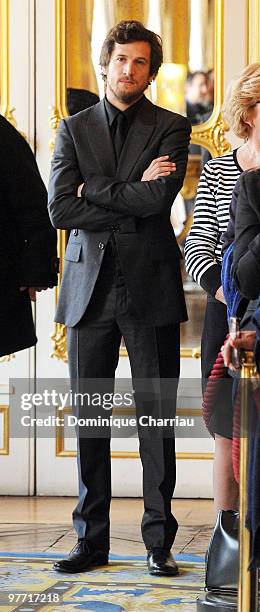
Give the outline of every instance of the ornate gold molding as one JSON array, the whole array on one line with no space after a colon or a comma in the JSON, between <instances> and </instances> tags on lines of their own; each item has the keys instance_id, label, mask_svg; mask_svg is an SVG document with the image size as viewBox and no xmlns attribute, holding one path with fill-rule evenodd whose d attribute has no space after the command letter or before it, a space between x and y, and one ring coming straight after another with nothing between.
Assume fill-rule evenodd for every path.
<instances>
[{"instance_id":1,"label":"ornate gold molding","mask_svg":"<svg viewBox=\"0 0 260 612\"><path fill-rule=\"evenodd\" d=\"M66 100L66 19L66 0L55 0L55 105L51 107L51 113L49 119L50 126L53 132L53 137L49 143L51 151L53 152L56 133L60 120L68 115Z\"/></svg>"},{"instance_id":2,"label":"ornate gold molding","mask_svg":"<svg viewBox=\"0 0 260 612\"><path fill-rule=\"evenodd\" d=\"M192 461L197 460L206 460L206 461L214 459L214 453L204 452L206 453L186 452L176 452L176 460L188 460ZM111 459L140 459L140 455L138 451L111 451ZM76 458L76 452L74 451L65 450L61 446L59 454L55 453L57 457L65 457Z\"/></svg>"},{"instance_id":3,"label":"ornate gold molding","mask_svg":"<svg viewBox=\"0 0 260 612\"><path fill-rule=\"evenodd\" d=\"M0 0L0 86L1 95L0 102L0 113L16 128L16 121L13 116L14 108L10 106L9 98L10 74L9 42L9 0Z\"/></svg>"},{"instance_id":4,"label":"ornate gold molding","mask_svg":"<svg viewBox=\"0 0 260 612\"><path fill-rule=\"evenodd\" d=\"M53 132L53 136L50 140L49 143L49 147L51 151L52 155L53 154L55 143L55 138L56 132L58 128L59 122L61 118L59 114L58 109L52 105L51 109L51 113L49 119L49 123L51 128Z\"/></svg>"},{"instance_id":5,"label":"ornate gold molding","mask_svg":"<svg viewBox=\"0 0 260 612\"><path fill-rule=\"evenodd\" d=\"M184 199L190 199L195 198L199 179L201 172L201 155L197 154L189 154L187 168L184 183L182 188L181 193Z\"/></svg>"},{"instance_id":6,"label":"ornate gold molding","mask_svg":"<svg viewBox=\"0 0 260 612\"><path fill-rule=\"evenodd\" d=\"M56 133L60 120L68 115L66 100L66 0L55 0L55 103L51 110L49 121L53 134L49 144L53 153ZM66 326L56 323L54 332L51 336L53 347L52 357L55 357L67 363L68 359L66 344ZM58 233L58 254L61 266L58 285L56 289L56 303L57 303L61 280L64 254L66 246L66 231L60 230Z\"/></svg>"},{"instance_id":7,"label":"ornate gold molding","mask_svg":"<svg viewBox=\"0 0 260 612\"><path fill-rule=\"evenodd\" d=\"M51 355L51 357L55 357L61 360L65 363L69 362L68 361L67 347L66 338L66 327L62 324L57 323L56 325L55 323L55 329L52 335L51 334L51 339L53 342L53 351Z\"/></svg>"},{"instance_id":8,"label":"ornate gold molding","mask_svg":"<svg viewBox=\"0 0 260 612\"><path fill-rule=\"evenodd\" d=\"M64 427L56 425L56 457L75 456L76 456L76 452L72 451L66 451L65 448L65 444ZM63 418L67 414L71 414L71 408L64 408L62 411L57 409L56 410L56 418L58 417Z\"/></svg>"},{"instance_id":9,"label":"ornate gold molding","mask_svg":"<svg viewBox=\"0 0 260 612\"><path fill-rule=\"evenodd\" d=\"M213 460L214 458L214 453L210 453L206 452L204 453L188 452L177 452L176 455L176 459L179 460ZM110 454L112 458L121 459L138 459L141 457L140 456L139 452L118 451L114 451Z\"/></svg>"},{"instance_id":10,"label":"ornate gold molding","mask_svg":"<svg viewBox=\"0 0 260 612\"><path fill-rule=\"evenodd\" d=\"M70 450L66 450L65 445L64 426L56 426L56 457L68 457L72 458L77 456L76 451ZM213 453L180 452L175 454L178 460L211 460L215 457ZM111 459L139 459L140 455L138 451L111 451ZM202 416L202 410L199 408L181 408L177 409L177 416L188 417ZM56 417L58 416L62 418L66 415L72 414L71 408L67 407L62 410L56 410ZM129 409L126 414L129 416L135 415L135 410ZM113 414L121 414L120 409L115 407L113 410Z\"/></svg>"},{"instance_id":11,"label":"ornate gold molding","mask_svg":"<svg viewBox=\"0 0 260 612\"><path fill-rule=\"evenodd\" d=\"M67 348L67 341L66 328L63 324L57 323L55 325L55 329L51 337L53 344L53 351L51 356L59 359L67 363L68 359ZM60 259L60 273L58 279L58 284L55 290L56 302L57 304L60 287L63 268L63 259L65 251L67 239L67 232L61 229L58 233L58 256Z\"/></svg>"},{"instance_id":12,"label":"ornate gold molding","mask_svg":"<svg viewBox=\"0 0 260 612\"><path fill-rule=\"evenodd\" d=\"M180 354L181 352L181 358L185 358L200 359L201 355L201 352L200 347L196 347L192 348L181 348Z\"/></svg>"},{"instance_id":13,"label":"ornate gold molding","mask_svg":"<svg viewBox=\"0 0 260 612\"><path fill-rule=\"evenodd\" d=\"M223 155L227 153L231 150L231 146L229 142L225 139L225 133L228 129L228 125L223 118L220 111L216 118L214 110L213 113L209 120L200 126L194 126L192 132L192 143L197 144L204 146L209 150L213 157L219 156Z\"/></svg>"},{"instance_id":14,"label":"ornate gold molding","mask_svg":"<svg viewBox=\"0 0 260 612\"><path fill-rule=\"evenodd\" d=\"M9 110L9 0L0 0L0 76L1 90L0 109L3 116L7 117Z\"/></svg>"},{"instance_id":15,"label":"ornate gold molding","mask_svg":"<svg viewBox=\"0 0 260 612\"><path fill-rule=\"evenodd\" d=\"M246 45L245 54L246 64L248 64L260 61L260 0L246 0L246 15L245 28L246 26L245 35Z\"/></svg>"},{"instance_id":16,"label":"ornate gold molding","mask_svg":"<svg viewBox=\"0 0 260 612\"><path fill-rule=\"evenodd\" d=\"M191 137L191 143L199 145L207 148L213 157L224 155L231 150L231 145L225 138L225 132L230 128L222 116L221 110L223 99L223 76L224 54L224 4L223 0L215 0L214 8L215 12L215 29L214 60L215 82L214 107L212 114L207 121L202 124L193 126ZM188 165L183 187L181 193L185 199L194 198L196 194L197 187L201 170L195 156L189 156ZM193 215L191 214L188 218L182 231L178 238L180 244L185 238L193 222Z\"/></svg>"},{"instance_id":17,"label":"ornate gold molding","mask_svg":"<svg viewBox=\"0 0 260 612\"><path fill-rule=\"evenodd\" d=\"M184 347L180 349L180 354L181 358L186 358L199 359L201 356L201 352L200 347L188 348L184 348ZM120 349L120 357L128 357L128 353L126 348L122 346Z\"/></svg>"},{"instance_id":18,"label":"ornate gold molding","mask_svg":"<svg viewBox=\"0 0 260 612\"><path fill-rule=\"evenodd\" d=\"M66 100L66 23L66 0L55 0L55 105L51 108L51 112L49 120L50 126L54 133L54 139L51 143L51 145L54 143L56 134L60 119L68 116Z\"/></svg>"},{"instance_id":19,"label":"ornate gold molding","mask_svg":"<svg viewBox=\"0 0 260 612\"><path fill-rule=\"evenodd\" d=\"M9 406L7 405L0 405L0 414L3 414L3 447L0 447L0 455L9 455Z\"/></svg>"},{"instance_id":20,"label":"ornate gold molding","mask_svg":"<svg viewBox=\"0 0 260 612\"><path fill-rule=\"evenodd\" d=\"M203 124L193 126L191 141L192 143L204 146L208 149L213 157L225 154L231 149L231 146L225 138L225 132L228 128L227 124L224 120L221 113L221 108L223 101L223 77L224 55L224 0L215 0L215 44L214 61L215 83L215 95L213 112L209 119Z\"/></svg>"},{"instance_id":21,"label":"ornate gold molding","mask_svg":"<svg viewBox=\"0 0 260 612\"><path fill-rule=\"evenodd\" d=\"M7 362L12 361L10 360L15 358L15 354L11 354L9 355L8 355L0 357L0 363Z\"/></svg>"}]
</instances>

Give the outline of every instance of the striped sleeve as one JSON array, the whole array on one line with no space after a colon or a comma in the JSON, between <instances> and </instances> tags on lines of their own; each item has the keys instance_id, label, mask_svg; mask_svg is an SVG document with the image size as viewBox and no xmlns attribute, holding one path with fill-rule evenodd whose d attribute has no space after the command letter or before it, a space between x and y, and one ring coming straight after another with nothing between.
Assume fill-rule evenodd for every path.
<instances>
[{"instance_id":1,"label":"striped sleeve","mask_svg":"<svg viewBox=\"0 0 260 612\"><path fill-rule=\"evenodd\" d=\"M219 231L217 215L217 205L214 190L216 189L214 169L206 164L200 178L194 212L194 221L185 243L185 259L187 272L191 275L196 282L202 286L201 280L203 275L213 266L217 269L212 272L217 282L220 277L220 273L215 254L219 236ZM217 286L221 285L221 280Z\"/></svg>"},{"instance_id":2,"label":"striped sleeve","mask_svg":"<svg viewBox=\"0 0 260 612\"><path fill-rule=\"evenodd\" d=\"M185 258L187 271L200 286L213 296L221 285L221 273L222 249L221 234L226 231L229 220L229 207L234 186L240 174L240 170L233 158L233 152L224 156L213 159L205 165L199 181L195 206L193 224L185 244Z\"/></svg>"}]
</instances>

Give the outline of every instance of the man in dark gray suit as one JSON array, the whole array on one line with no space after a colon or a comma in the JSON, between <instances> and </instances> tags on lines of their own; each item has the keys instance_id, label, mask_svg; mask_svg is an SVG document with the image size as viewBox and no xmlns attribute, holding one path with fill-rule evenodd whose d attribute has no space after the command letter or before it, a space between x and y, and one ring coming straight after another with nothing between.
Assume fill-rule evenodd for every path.
<instances>
[{"instance_id":1,"label":"man in dark gray suit","mask_svg":"<svg viewBox=\"0 0 260 612\"><path fill-rule=\"evenodd\" d=\"M161 38L138 22L126 21L117 25L108 33L102 48L100 62L106 86L106 96L100 103L61 122L57 136L50 181L49 212L54 227L71 230L65 256L65 264L56 319L68 326L68 348L70 372L73 388L79 390L86 379L100 379L100 387L108 379L113 383L119 355L120 340L123 335L128 352L133 379L138 388L138 380L178 379L180 358L179 323L187 318L179 265L180 253L170 222L171 206L183 182L187 161L190 125L186 118L153 105L144 97L143 92L155 77L162 62ZM76 572L107 563L109 547L109 509L111 494L110 459L110 438L101 436L78 437L79 501L73 515L79 542L67 558L54 564L55 569L65 572ZM141 457L143 468L145 510L142 522L142 534L148 554L148 569L151 574L176 575L179 571L170 551L178 525L171 511L171 500L175 485L175 452L173 435L142 436L139 431ZM174 418L176 385L173 384L170 412ZM136 400L138 415L142 410L142 392ZM153 412L154 407L152 399L148 404Z\"/></svg>"}]
</instances>

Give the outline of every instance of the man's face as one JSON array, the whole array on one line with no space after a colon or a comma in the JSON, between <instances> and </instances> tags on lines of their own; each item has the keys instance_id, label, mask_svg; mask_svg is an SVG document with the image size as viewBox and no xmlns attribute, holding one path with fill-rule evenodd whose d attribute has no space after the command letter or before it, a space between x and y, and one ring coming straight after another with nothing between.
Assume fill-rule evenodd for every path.
<instances>
[{"instance_id":1,"label":"man's face","mask_svg":"<svg viewBox=\"0 0 260 612\"><path fill-rule=\"evenodd\" d=\"M144 41L135 41L135 42L123 44L115 43L108 66L103 68L103 72L106 76L106 94L109 101L117 107L117 103L126 107L132 104L140 98L147 87L152 78L150 74L150 63L151 49L150 44Z\"/></svg>"},{"instance_id":2,"label":"man's face","mask_svg":"<svg viewBox=\"0 0 260 612\"><path fill-rule=\"evenodd\" d=\"M207 94L207 85L206 78L207 77L202 74L198 74L193 77L193 78L187 89L188 98L191 103L201 103L205 102Z\"/></svg>"}]
</instances>

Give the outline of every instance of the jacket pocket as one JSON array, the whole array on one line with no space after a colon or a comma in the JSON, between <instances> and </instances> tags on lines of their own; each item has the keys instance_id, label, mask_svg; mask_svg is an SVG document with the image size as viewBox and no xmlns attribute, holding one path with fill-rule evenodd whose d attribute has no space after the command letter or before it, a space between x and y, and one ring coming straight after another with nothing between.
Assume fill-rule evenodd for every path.
<instances>
[{"instance_id":1,"label":"jacket pocket","mask_svg":"<svg viewBox=\"0 0 260 612\"><path fill-rule=\"evenodd\" d=\"M68 261L77 262L79 262L81 253L82 245L78 243L68 243L65 254L64 259Z\"/></svg>"}]
</instances>

